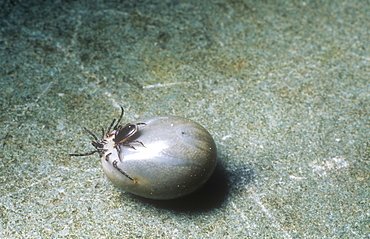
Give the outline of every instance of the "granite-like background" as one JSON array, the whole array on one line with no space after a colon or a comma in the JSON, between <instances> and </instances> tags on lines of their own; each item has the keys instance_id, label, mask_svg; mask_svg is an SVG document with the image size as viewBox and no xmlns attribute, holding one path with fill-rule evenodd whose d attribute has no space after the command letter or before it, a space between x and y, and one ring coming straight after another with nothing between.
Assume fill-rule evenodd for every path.
<instances>
[{"instance_id":1,"label":"granite-like background","mask_svg":"<svg viewBox=\"0 0 370 239\"><path fill-rule=\"evenodd\" d=\"M315 1L271 0L160 1L20 1L5 0L0 3L1 158L0 165L0 238L370 238L370 91L370 2L361 0ZM126 109L124 121L129 122L145 117L171 114L187 117L200 123L213 135L218 147L219 165L215 175L202 191L187 198L168 202L156 202L141 199L120 191L110 184L101 169L97 154L87 157L69 157L67 153L91 151L90 138L82 129L83 125L99 134L100 127L106 127L120 112L119 105Z\"/></svg>"}]
</instances>

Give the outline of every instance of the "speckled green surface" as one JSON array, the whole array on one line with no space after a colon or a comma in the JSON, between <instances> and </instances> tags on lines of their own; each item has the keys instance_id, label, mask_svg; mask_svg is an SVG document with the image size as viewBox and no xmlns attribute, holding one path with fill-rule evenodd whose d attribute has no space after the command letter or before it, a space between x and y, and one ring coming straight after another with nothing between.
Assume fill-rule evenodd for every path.
<instances>
[{"instance_id":1,"label":"speckled green surface","mask_svg":"<svg viewBox=\"0 0 370 239\"><path fill-rule=\"evenodd\" d=\"M327 1L56 1L6 1L0 4L1 147L0 170L0 238L370 238L370 114L370 16L369 1L353 0ZM140 199L118 190L110 184L101 169L97 154L87 157L68 157L68 153L92 151L89 138L81 128L85 126L97 133L119 114L121 105L126 109L125 122L147 117L172 114L187 117L200 123L214 136L219 151L219 167L215 175L202 191L188 198L167 202L156 202Z\"/></svg>"}]
</instances>

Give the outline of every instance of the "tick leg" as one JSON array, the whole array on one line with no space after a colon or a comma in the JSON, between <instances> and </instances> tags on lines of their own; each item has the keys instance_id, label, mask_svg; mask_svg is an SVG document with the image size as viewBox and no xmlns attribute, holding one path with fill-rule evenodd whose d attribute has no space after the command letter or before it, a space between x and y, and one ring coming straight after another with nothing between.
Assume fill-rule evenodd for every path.
<instances>
[{"instance_id":1,"label":"tick leg","mask_svg":"<svg viewBox=\"0 0 370 239\"><path fill-rule=\"evenodd\" d=\"M143 143L141 141L135 140L130 141L128 142L133 142L141 144L144 148L145 147ZM128 146L132 147L129 145L128 145Z\"/></svg>"},{"instance_id":2,"label":"tick leg","mask_svg":"<svg viewBox=\"0 0 370 239\"><path fill-rule=\"evenodd\" d=\"M124 145L121 146L129 147L135 150L137 149L133 146L128 144L124 144Z\"/></svg>"},{"instance_id":3,"label":"tick leg","mask_svg":"<svg viewBox=\"0 0 370 239\"><path fill-rule=\"evenodd\" d=\"M118 167L116 159L115 161L114 159L113 163L112 163L115 168L126 177L134 182L134 184L138 184L138 181L129 176L129 175Z\"/></svg>"},{"instance_id":4,"label":"tick leg","mask_svg":"<svg viewBox=\"0 0 370 239\"><path fill-rule=\"evenodd\" d=\"M115 146L116 149L118 154L118 159L119 157L120 162L122 162L121 157L121 151L120 147L117 147Z\"/></svg>"},{"instance_id":5,"label":"tick leg","mask_svg":"<svg viewBox=\"0 0 370 239\"><path fill-rule=\"evenodd\" d=\"M136 150L136 149L133 145L129 144L132 143L132 142L141 144L144 148L145 146L141 141L135 140L129 140L131 141L127 141L123 143L117 144L119 145L132 148L132 149Z\"/></svg>"},{"instance_id":6,"label":"tick leg","mask_svg":"<svg viewBox=\"0 0 370 239\"><path fill-rule=\"evenodd\" d=\"M83 127L85 131L86 131L96 140L94 141L99 141L97 137L93 132L89 130L85 127Z\"/></svg>"},{"instance_id":7,"label":"tick leg","mask_svg":"<svg viewBox=\"0 0 370 239\"><path fill-rule=\"evenodd\" d=\"M113 153L108 153L105 157L105 159L108 163L109 159L109 156Z\"/></svg>"},{"instance_id":8,"label":"tick leg","mask_svg":"<svg viewBox=\"0 0 370 239\"><path fill-rule=\"evenodd\" d=\"M121 109L121 114L118 120L117 121L116 125L114 127L115 131L117 129L122 118L124 114L124 110L122 106L120 107Z\"/></svg>"},{"instance_id":9,"label":"tick leg","mask_svg":"<svg viewBox=\"0 0 370 239\"><path fill-rule=\"evenodd\" d=\"M68 154L71 156L86 156L91 155L100 151L96 150L94 151L92 151L87 153L83 153L77 154L78 153Z\"/></svg>"}]
</instances>

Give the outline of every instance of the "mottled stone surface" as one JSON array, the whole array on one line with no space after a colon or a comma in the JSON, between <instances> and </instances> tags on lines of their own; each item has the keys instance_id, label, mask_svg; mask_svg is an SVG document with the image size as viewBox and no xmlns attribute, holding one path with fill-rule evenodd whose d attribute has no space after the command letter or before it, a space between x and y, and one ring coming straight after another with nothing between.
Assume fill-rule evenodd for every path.
<instances>
[{"instance_id":1,"label":"mottled stone surface","mask_svg":"<svg viewBox=\"0 0 370 239\"><path fill-rule=\"evenodd\" d=\"M0 238L342 238L365 238L369 236L370 106L369 78L370 74L369 4L361 0L317 1L223 1L15 1L5 0L0 5L1 156L0 161ZM191 197L169 202L143 200L115 188L104 175L97 155L69 158L68 153L91 151L90 139L83 130L84 126L99 135L101 126L106 128L120 112L119 106L125 107L124 123L159 115L176 115L186 117L203 125L214 136L218 149L219 166L209 184Z\"/></svg>"}]
</instances>

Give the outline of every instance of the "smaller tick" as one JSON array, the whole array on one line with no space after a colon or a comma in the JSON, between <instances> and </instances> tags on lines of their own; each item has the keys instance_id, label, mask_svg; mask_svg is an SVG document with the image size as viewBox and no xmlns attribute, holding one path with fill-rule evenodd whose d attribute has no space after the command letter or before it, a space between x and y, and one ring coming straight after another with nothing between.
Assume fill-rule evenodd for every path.
<instances>
[{"instance_id":1,"label":"smaller tick","mask_svg":"<svg viewBox=\"0 0 370 239\"><path fill-rule=\"evenodd\" d=\"M139 125L147 125L144 123L142 123L119 125L124 114L124 110L121 106L121 114L116 123L116 119L114 119L106 131L102 128L102 138L99 140L97 136L91 131L84 127L84 130L88 132L94 139L92 143L96 150L90 152L84 153L73 153L68 155L73 156L87 156L92 154L97 153L108 162L113 153L106 148L106 145L110 142L114 142L112 146L117 152L113 155L118 155L118 159L121 161L119 152L120 150L120 146L124 146L129 147L135 149L135 147L129 143L133 142L138 143L145 147L141 141L135 140L130 139L137 133L139 129ZM112 161L112 165L121 173L128 178L136 183L138 182L130 176L128 174L118 167L116 159ZM109 133L112 129L113 126L113 132Z\"/></svg>"}]
</instances>

